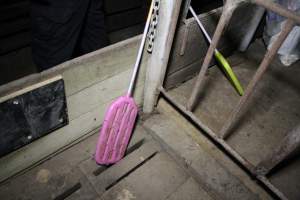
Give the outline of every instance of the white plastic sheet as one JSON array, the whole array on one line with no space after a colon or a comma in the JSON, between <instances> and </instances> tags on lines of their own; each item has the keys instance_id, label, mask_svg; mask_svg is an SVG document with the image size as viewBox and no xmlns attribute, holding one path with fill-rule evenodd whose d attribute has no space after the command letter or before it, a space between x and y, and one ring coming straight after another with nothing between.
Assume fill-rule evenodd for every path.
<instances>
[{"instance_id":1,"label":"white plastic sheet","mask_svg":"<svg viewBox=\"0 0 300 200\"><path fill-rule=\"evenodd\" d=\"M289 35L279 50L278 53L280 57L281 62L286 66L290 66L291 65L295 62L300 59L300 27L296 26L290 33ZM275 41L279 34L286 19L283 17L273 12L269 11L268 10L267 15L266 25L264 33L264 39L269 49L274 41ZM275 0L275 2L289 9L298 12L296 13L300 13L300 0Z\"/></svg>"}]
</instances>

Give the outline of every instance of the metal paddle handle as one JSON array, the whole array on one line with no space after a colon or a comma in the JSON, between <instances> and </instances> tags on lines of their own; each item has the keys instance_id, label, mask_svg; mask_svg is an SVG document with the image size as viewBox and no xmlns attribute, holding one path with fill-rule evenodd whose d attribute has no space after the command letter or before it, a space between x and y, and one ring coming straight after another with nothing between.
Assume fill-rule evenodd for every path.
<instances>
[{"instance_id":1,"label":"metal paddle handle","mask_svg":"<svg viewBox=\"0 0 300 200\"><path fill-rule=\"evenodd\" d=\"M153 10L154 4L154 0L152 0L150 8L147 19L143 34L142 40L140 45L137 57L134 68L130 83L129 88L127 94L128 97L132 96L133 90L134 85L136 80L137 74L140 66L141 60L143 53L144 48L147 35L150 25L151 18Z\"/></svg>"},{"instance_id":2,"label":"metal paddle handle","mask_svg":"<svg viewBox=\"0 0 300 200\"><path fill-rule=\"evenodd\" d=\"M205 29L203 25L196 14L194 10L190 5L189 8L189 9L194 18L201 29L202 31L209 43L211 43L211 39L209 35Z\"/></svg>"}]
</instances>

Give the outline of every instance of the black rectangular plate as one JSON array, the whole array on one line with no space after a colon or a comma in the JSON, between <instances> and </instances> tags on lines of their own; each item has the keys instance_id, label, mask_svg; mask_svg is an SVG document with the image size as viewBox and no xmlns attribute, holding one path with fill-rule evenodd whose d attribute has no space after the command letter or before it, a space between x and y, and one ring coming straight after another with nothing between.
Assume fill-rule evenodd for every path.
<instances>
[{"instance_id":1,"label":"black rectangular plate","mask_svg":"<svg viewBox=\"0 0 300 200\"><path fill-rule=\"evenodd\" d=\"M19 148L32 142L37 139L46 135L55 130L68 124L68 119L66 99L63 79L59 79L47 84L29 91L25 93L7 100L6 100L0 104L0 157L1 157Z\"/></svg>"}]
</instances>

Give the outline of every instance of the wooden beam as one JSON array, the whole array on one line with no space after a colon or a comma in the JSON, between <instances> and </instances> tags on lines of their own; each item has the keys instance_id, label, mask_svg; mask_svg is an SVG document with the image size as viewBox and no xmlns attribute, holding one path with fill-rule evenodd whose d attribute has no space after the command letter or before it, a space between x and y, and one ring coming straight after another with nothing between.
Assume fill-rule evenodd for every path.
<instances>
[{"instance_id":1,"label":"wooden beam","mask_svg":"<svg viewBox=\"0 0 300 200\"><path fill-rule=\"evenodd\" d=\"M152 112L157 99L159 93L158 88L162 85L165 75L171 49L179 15L182 0L161 0L159 15L159 21L157 27L157 33L158 33L154 42L154 48L151 56L149 60L148 65L146 76L145 89L144 105L143 110L146 113Z\"/></svg>"}]
</instances>

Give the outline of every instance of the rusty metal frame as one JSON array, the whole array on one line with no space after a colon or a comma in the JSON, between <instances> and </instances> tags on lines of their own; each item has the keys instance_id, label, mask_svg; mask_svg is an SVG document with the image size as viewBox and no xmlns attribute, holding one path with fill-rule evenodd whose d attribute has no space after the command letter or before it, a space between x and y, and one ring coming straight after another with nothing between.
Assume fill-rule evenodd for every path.
<instances>
[{"instance_id":1,"label":"rusty metal frame","mask_svg":"<svg viewBox=\"0 0 300 200\"><path fill-rule=\"evenodd\" d=\"M295 136L295 131L292 131L282 142L276 150L257 166L255 166L237 152L225 141L230 136L231 132L229 132L232 125L236 120L240 112L255 89L255 87L266 71L268 67L276 55L277 52L288 35L295 25L300 24L300 16L293 12L269 0L227 0L223 7L223 11L205 58L197 78L191 95L186 106L180 104L171 96L167 92L162 86L159 89L162 95L175 107L183 114L191 120L211 138L215 142L221 146L224 150L240 164L251 174L281 199L287 199L287 197L268 180L267 175L270 171L272 169L287 157L300 145L300 139L294 140L290 139ZM199 119L192 112L197 102L203 83L204 78L210 63L213 57L213 54L223 33L227 26L231 18L233 13L240 3L244 3L245 2L252 3L263 7L287 18L282 31L272 46L266 53L254 76L248 85L244 95L234 109L230 116L221 129L220 133L217 134L207 126ZM283 148L288 148L281 156L279 159L275 158L276 154Z\"/></svg>"},{"instance_id":2,"label":"rusty metal frame","mask_svg":"<svg viewBox=\"0 0 300 200\"><path fill-rule=\"evenodd\" d=\"M271 47L267 52L264 57L261 63L254 76L248 85L243 96L242 96L237 105L234 109L230 116L221 129L220 133L221 137L225 139L230 136L230 134L233 132L229 132L232 125L236 120L240 112L245 105L250 96L253 92L258 82L259 82L266 71L270 64L273 60L282 44L285 40L288 35L293 28L295 24L292 20L288 19L284 25L284 27L280 34Z\"/></svg>"}]
</instances>

